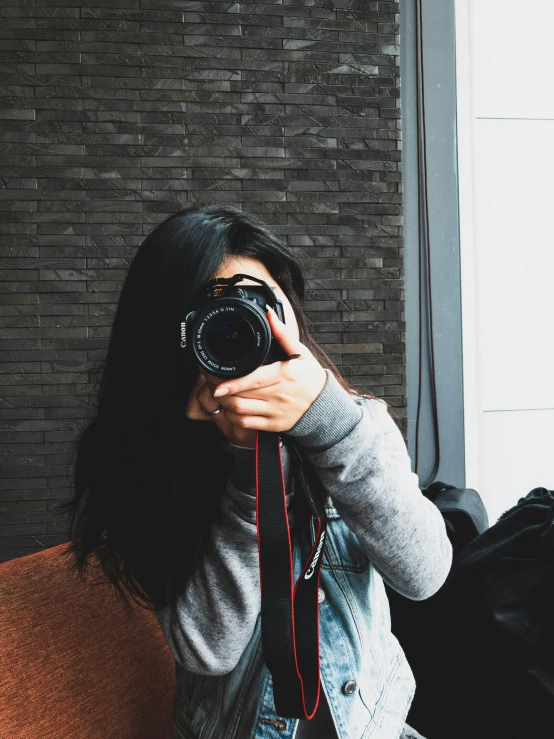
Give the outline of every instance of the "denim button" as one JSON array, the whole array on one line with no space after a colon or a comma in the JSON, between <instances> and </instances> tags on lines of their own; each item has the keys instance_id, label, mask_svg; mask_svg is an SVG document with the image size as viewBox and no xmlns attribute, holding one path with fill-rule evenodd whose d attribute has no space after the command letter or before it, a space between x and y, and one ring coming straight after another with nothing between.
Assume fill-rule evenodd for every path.
<instances>
[{"instance_id":1,"label":"denim button","mask_svg":"<svg viewBox=\"0 0 554 739\"><path fill-rule=\"evenodd\" d=\"M343 689L344 694L349 695L353 694L355 691L357 687L357 683L353 680L349 680L344 684Z\"/></svg>"},{"instance_id":2,"label":"denim button","mask_svg":"<svg viewBox=\"0 0 554 739\"><path fill-rule=\"evenodd\" d=\"M325 595L324 591L320 588L318 588L318 603L320 603L325 599Z\"/></svg>"}]
</instances>

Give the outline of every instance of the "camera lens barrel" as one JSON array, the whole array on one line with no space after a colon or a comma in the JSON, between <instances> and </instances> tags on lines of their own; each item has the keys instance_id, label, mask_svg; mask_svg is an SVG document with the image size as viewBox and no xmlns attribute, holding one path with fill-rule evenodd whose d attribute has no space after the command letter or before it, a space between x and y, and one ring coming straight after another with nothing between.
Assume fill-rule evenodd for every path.
<instances>
[{"instance_id":1,"label":"camera lens barrel","mask_svg":"<svg viewBox=\"0 0 554 739\"><path fill-rule=\"evenodd\" d=\"M192 349L198 363L213 375L227 378L243 376L253 371L265 361L270 350L272 338L271 329L263 309L255 302L236 297L222 297L211 301L197 311L191 325Z\"/></svg>"}]
</instances>

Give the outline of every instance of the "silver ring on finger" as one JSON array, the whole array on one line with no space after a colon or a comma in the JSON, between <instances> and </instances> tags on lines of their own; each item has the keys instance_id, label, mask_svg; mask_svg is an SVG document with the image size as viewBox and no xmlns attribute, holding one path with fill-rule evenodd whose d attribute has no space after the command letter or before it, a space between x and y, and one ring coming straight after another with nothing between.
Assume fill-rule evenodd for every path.
<instances>
[{"instance_id":1,"label":"silver ring on finger","mask_svg":"<svg viewBox=\"0 0 554 739\"><path fill-rule=\"evenodd\" d=\"M205 412L206 417L207 416L211 416L215 415L219 413L223 410L223 406L221 405L219 405L219 407L213 411L207 412Z\"/></svg>"}]
</instances>

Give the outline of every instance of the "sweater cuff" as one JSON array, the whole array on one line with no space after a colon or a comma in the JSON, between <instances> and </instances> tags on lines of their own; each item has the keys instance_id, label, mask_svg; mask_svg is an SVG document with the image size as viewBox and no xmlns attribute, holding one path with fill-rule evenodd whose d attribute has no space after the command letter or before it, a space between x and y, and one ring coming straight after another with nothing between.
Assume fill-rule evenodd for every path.
<instances>
[{"instance_id":1,"label":"sweater cuff","mask_svg":"<svg viewBox=\"0 0 554 739\"><path fill-rule=\"evenodd\" d=\"M298 440L298 442L311 451L324 451L330 448L343 439L349 434L362 418L363 412L361 407L348 392L344 389L330 370L325 368L327 379L323 389L296 424L284 433Z\"/></svg>"}]
</instances>

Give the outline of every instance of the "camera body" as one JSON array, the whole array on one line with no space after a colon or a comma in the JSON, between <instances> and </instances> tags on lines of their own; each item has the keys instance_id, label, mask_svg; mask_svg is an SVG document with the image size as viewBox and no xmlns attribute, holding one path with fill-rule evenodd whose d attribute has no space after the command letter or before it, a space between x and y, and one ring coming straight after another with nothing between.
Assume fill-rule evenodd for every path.
<instances>
[{"instance_id":1,"label":"camera body","mask_svg":"<svg viewBox=\"0 0 554 739\"><path fill-rule=\"evenodd\" d=\"M287 356L273 336L266 315L267 306L271 306L281 321L285 322L283 306L269 285L258 278L244 274L237 274L229 278L216 278L206 283L206 294L200 307L188 313L180 325L180 346L184 354L184 360L187 365L198 364L208 372L216 376L226 378L240 377L249 374L263 364L270 364ZM240 285L235 284L246 279L256 281L258 285Z\"/></svg>"}]
</instances>

